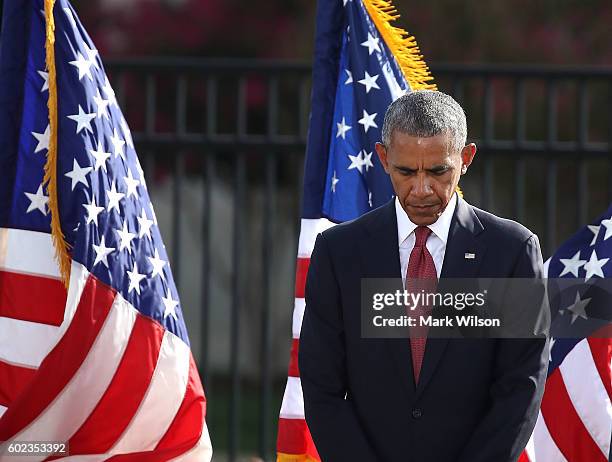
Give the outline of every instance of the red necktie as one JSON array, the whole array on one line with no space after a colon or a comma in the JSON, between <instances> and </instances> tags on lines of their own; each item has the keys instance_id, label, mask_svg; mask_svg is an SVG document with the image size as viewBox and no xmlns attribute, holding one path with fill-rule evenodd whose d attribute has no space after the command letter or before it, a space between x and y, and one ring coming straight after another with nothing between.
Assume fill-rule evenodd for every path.
<instances>
[{"instance_id":1,"label":"red necktie","mask_svg":"<svg viewBox=\"0 0 612 462\"><path fill-rule=\"evenodd\" d=\"M416 241L409 258L406 279L406 286L409 290L419 292L423 289L428 292L435 288L437 281L437 273L433 259L426 247L426 241L432 231L427 227L419 226L415 230ZM427 334L427 328L411 328L411 348L414 378L417 384L419 378L425 350ZM416 316L428 315L429 307L419 303L415 308L413 312ZM414 281L415 279L422 280L433 280L434 284L427 283L423 284L424 281Z\"/></svg>"}]
</instances>

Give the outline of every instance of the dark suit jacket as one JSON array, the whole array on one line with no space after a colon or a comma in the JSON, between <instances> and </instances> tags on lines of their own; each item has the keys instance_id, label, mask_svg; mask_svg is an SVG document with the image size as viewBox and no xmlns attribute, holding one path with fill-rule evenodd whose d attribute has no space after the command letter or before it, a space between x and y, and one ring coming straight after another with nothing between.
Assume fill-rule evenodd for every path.
<instances>
[{"instance_id":1,"label":"dark suit jacket","mask_svg":"<svg viewBox=\"0 0 612 462\"><path fill-rule=\"evenodd\" d=\"M361 337L360 302L360 282L363 277L400 278L400 271L395 204L391 202L351 222L333 227L318 236L311 259L306 286L306 308L300 336L299 361L306 420L323 462L369 461L436 462L515 462L525 446L534 427L543 391L548 361L548 345L545 339L428 339L418 386L414 384L409 339L366 339ZM542 258L537 237L522 225L478 209L459 199L452 221L440 278L475 278L542 277ZM464 259L465 252L475 253L476 259Z\"/></svg>"}]
</instances>

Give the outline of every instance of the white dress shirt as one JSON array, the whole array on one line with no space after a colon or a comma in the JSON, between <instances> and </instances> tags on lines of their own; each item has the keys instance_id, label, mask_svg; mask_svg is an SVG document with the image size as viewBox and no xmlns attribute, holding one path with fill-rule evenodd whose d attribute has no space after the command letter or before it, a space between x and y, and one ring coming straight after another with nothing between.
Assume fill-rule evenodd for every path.
<instances>
[{"instance_id":1,"label":"white dress shirt","mask_svg":"<svg viewBox=\"0 0 612 462\"><path fill-rule=\"evenodd\" d=\"M440 276L444 260L445 252L452 219L457 203L457 195L455 192L445 209L436 222L427 227L432 231L427 240L426 247L432 256L438 277ZM401 206L398 198L396 197L395 204L397 220L398 233L399 253L402 279L405 287L405 280L410 254L415 245L416 239L414 232L418 225L413 223Z\"/></svg>"}]
</instances>

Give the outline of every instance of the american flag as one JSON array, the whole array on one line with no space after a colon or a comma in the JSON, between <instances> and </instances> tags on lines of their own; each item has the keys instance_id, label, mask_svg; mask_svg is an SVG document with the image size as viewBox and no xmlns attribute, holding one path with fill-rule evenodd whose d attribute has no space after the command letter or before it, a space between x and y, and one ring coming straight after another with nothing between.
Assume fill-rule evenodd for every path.
<instances>
[{"instance_id":1,"label":"american flag","mask_svg":"<svg viewBox=\"0 0 612 462\"><path fill-rule=\"evenodd\" d=\"M92 455L86 460L120 459L137 461L210 460L212 451L205 420L206 400L190 347L179 298L132 138L96 49L68 0L58 0L54 5L56 86L58 96L56 177L59 221L70 251L69 285L66 291L54 254L51 232L52 201L43 178L48 151L53 147L47 105L53 83L45 57L45 13L43 0L5 0L0 49L0 178L0 441L67 441L71 460L83 460L82 454ZM8 455L7 460L16 461L22 458ZM44 460L43 456L24 460Z\"/></svg>"},{"instance_id":2,"label":"american flag","mask_svg":"<svg viewBox=\"0 0 612 462\"><path fill-rule=\"evenodd\" d=\"M612 205L603 216L580 230L559 248L549 261L547 272L549 278L571 279L567 285L563 284L558 291L550 293L551 306L555 315L551 326L552 344L546 387L536 427L522 459L531 462L601 462L611 460L612 416L612 337L612 300L609 287L602 291L597 290L598 283L608 284L604 278L612 277ZM566 335L573 331L581 335ZM603 293L603 297L595 296Z\"/></svg>"},{"instance_id":3,"label":"american flag","mask_svg":"<svg viewBox=\"0 0 612 462\"><path fill-rule=\"evenodd\" d=\"M390 3L377 0L320 0L318 6L313 78L312 108L304 178L304 200L298 251L292 333L293 337L287 383L280 413L277 444L278 462L320 460L305 421L302 394L297 360L301 325L304 309L304 288L310 257L317 234L339 222L353 219L390 199L394 192L374 152L374 143L380 140L383 115L390 102L406 91L428 88L424 65L413 68L404 66L389 38L389 21L395 16ZM558 339L553 341L548 381L537 425L522 460L534 462L586 462L607 460L610 449L612 418L612 375L611 370L612 340L600 336L579 340ZM612 270L612 208L600 221L586 227L556 253L550 261L549 277L610 277ZM571 264L574 272L565 269L565 264Z\"/></svg>"},{"instance_id":4,"label":"american flag","mask_svg":"<svg viewBox=\"0 0 612 462\"><path fill-rule=\"evenodd\" d=\"M297 262L291 350L288 377L279 417L277 447L278 461L308 461L320 459L305 422L302 392L297 359L301 326L305 306L304 287L311 254L317 234L337 223L353 219L389 201L394 194L389 180L374 151L374 144L381 139L382 122L386 108L396 98L408 91L435 87L427 82L431 79L412 38L390 24L396 13L389 3L376 0L320 0L318 4L313 73L312 107L305 166L303 207Z\"/></svg>"}]
</instances>

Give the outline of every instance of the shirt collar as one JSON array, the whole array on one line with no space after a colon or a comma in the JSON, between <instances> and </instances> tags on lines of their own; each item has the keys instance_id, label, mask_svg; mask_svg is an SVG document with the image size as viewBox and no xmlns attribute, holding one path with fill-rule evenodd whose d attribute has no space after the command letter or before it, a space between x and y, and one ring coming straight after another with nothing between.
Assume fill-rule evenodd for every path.
<instances>
[{"instance_id":1,"label":"shirt collar","mask_svg":"<svg viewBox=\"0 0 612 462\"><path fill-rule=\"evenodd\" d=\"M428 226L434 234L442 240L446 244L447 242L451 223L457 203L457 193L454 193L445 209L438 219L432 224ZM396 196L395 205L397 219L398 237L398 244L401 245L418 226L411 221L401 205L398 198Z\"/></svg>"}]
</instances>

